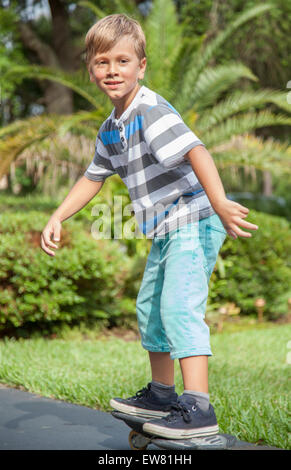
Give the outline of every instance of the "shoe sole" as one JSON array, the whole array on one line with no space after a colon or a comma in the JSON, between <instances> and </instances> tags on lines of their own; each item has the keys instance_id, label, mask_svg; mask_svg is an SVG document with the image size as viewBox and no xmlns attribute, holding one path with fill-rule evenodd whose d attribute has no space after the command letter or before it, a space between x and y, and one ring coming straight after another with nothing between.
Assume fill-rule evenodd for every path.
<instances>
[{"instance_id":1,"label":"shoe sole","mask_svg":"<svg viewBox=\"0 0 291 470\"><path fill-rule=\"evenodd\" d=\"M110 402L110 406L114 409L121 412L135 416L139 416L148 418L157 418L161 417L161 418L166 416L169 415L170 411L166 412L151 410L147 410L128 405L125 404L115 400L116 399L111 399Z\"/></svg>"},{"instance_id":2,"label":"shoe sole","mask_svg":"<svg viewBox=\"0 0 291 470\"><path fill-rule=\"evenodd\" d=\"M188 439L197 437L201 437L213 435L219 433L219 429L218 425L216 425L205 427L188 430L184 429L173 429L161 427L161 426L149 423L145 423L142 430L150 434L171 439Z\"/></svg>"}]
</instances>

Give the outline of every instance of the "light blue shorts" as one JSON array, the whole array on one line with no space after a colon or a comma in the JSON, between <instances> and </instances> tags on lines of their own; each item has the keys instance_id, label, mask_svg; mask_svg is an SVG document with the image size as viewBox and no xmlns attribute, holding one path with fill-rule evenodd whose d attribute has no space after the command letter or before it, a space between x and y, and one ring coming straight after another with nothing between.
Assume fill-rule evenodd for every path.
<instances>
[{"instance_id":1,"label":"light blue shorts","mask_svg":"<svg viewBox=\"0 0 291 470\"><path fill-rule=\"evenodd\" d=\"M142 345L146 350L154 352L170 352L171 359L202 355L212 355L210 346L209 329L204 320L208 295L208 288L209 280L215 265L219 251L226 237L227 233L218 215L214 215L186 225L170 232L162 237L154 237L136 303L138 324L141 337Z\"/></svg>"}]
</instances>

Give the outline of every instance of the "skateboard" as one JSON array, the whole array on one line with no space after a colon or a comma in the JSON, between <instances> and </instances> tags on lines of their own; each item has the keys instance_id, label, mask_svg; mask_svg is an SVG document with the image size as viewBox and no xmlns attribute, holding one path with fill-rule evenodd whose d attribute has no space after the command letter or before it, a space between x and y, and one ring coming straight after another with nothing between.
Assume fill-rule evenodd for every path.
<instances>
[{"instance_id":1,"label":"skateboard","mask_svg":"<svg viewBox=\"0 0 291 470\"><path fill-rule=\"evenodd\" d=\"M236 437L225 434L216 434L202 437L198 437L186 439L180 439L176 440L157 437L143 431L143 424L147 422L150 419L142 417L128 414L114 410L111 413L114 418L124 421L131 430L128 437L130 448L133 450L146 450L149 444L153 444L159 448L164 449L206 450L224 450L233 448L237 441Z\"/></svg>"}]
</instances>

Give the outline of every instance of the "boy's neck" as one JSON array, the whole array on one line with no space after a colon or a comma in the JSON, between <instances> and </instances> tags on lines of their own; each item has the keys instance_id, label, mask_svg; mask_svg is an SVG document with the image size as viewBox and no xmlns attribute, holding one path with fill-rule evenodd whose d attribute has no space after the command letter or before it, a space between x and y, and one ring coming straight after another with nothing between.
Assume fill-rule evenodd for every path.
<instances>
[{"instance_id":1,"label":"boy's neck","mask_svg":"<svg viewBox=\"0 0 291 470\"><path fill-rule=\"evenodd\" d=\"M115 119L119 119L131 103L142 86L138 83L137 83L135 87L133 89L128 95L124 96L123 100L115 103L113 99L112 102L115 107L114 115Z\"/></svg>"}]
</instances>

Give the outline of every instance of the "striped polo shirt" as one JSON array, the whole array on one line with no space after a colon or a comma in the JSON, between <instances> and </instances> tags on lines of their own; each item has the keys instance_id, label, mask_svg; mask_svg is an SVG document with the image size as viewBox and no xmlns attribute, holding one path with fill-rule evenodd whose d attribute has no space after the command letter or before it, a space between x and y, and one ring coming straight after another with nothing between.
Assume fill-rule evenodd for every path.
<instances>
[{"instance_id":1,"label":"striped polo shirt","mask_svg":"<svg viewBox=\"0 0 291 470\"><path fill-rule=\"evenodd\" d=\"M128 188L135 216L140 230L148 238L163 235L184 225L210 216L215 213L205 192L198 180L189 161L184 158L185 154L191 149L203 143L183 121L179 113L164 98L145 86L141 86L134 98L119 119L115 119L115 108L101 126L96 139L94 157L84 174L88 179L95 181L103 181L108 177L114 174L118 174Z\"/></svg>"}]
</instances>

